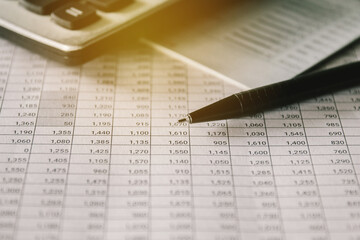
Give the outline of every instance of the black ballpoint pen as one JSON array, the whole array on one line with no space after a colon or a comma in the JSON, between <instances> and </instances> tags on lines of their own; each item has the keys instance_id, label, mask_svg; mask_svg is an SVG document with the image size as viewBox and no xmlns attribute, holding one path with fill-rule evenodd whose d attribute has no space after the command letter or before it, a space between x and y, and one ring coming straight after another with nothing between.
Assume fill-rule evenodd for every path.
<instances>
[{"instance_id":1,"label":"black ballpoint pen","mask_svg":"<svg viewBox=\"0 0 360 240\"><path fill-rule=\"evenodd\" d=\"M284 81L242 92L234 94L219 101L188 114L185 118L179 120L179 122L185 122L194 123L226 119L235 118L252 114L265 110L293 103L302 100L355 85L360 83L360 62L357 62L321 71L300 75L294 78Z\"/></svg>"}]
</instances>

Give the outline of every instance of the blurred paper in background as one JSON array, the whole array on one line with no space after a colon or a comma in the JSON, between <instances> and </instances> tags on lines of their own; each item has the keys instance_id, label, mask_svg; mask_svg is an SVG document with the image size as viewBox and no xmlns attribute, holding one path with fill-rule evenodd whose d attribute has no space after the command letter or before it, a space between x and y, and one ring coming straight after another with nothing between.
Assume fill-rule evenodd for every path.
<instances>
[{"instance_id":1,"label":"blurred paper in background","mask_svg":"<svg viewBox=\"0 0 360 240\"><path fill-rule=\"evenodd\" d=\"M310 68L358 38L360 34L360 1L350 0L344 1L326 0L310 1L284 0L262 1L240 1L236 2L226 9L220 10L218 14L212 15L201 21L192 21L183 25L180 29L176 27L168 31L149 37L154 46L164 47L217 71L251 88L257 87L290 78Z\"/></svg>"}]
</instances>

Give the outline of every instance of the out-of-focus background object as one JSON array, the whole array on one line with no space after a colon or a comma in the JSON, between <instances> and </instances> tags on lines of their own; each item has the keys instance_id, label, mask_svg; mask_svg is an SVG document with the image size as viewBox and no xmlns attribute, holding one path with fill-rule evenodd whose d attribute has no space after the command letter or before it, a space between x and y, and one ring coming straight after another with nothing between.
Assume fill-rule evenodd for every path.
<instances>
[{"instance_id":1,"label":"out-of-focus background object","mask_svg":"<svg viewBox=\"0 0 360 240\"><path fill-rule=\"evenodd\" d=\"M0 34L9 39L30 49L69 64L82 63L107 50L111 51L120 46L126 46L140 37L146 36L161 45L209 67L243 83L250 88L289 78L307 69L356 39L360 34L360 17L357 11L360 6L360 2L355 0L340 1L330 0L306 1L286 0L255 0L251 1L227 0L85 0L78 1L65 0L0 0ZM263 74L257 74L259 68ZM263 81L265 75L268 81Z\"/></svg>"},{"instance_id":2,"label":"out-of-focus background object","mask_svg":"<svg viewBox=\"0 0 360 240\"><path fill-rule=\"evenodd\" d=\"M134 23L167 6L178 0L87 0L81 1L59 0L2 0L0 3L0 34L5 37L32 50L36 50L49 56L70 64L82 62L98 52L107 44L106 39L123 30Z\"/></svg>"},{"instance_id":3,"label":"out-of-focus background object","mask_svg":"<svg viewBox=\"0 0 360 240\"><path fill-rule=\"evenodd\" d=\"M355 40L360 36L360 1L350 0L346 1L324 0L313 1L309 0L300 1L294 0L274 0L270 1L256 0L252 1L236 1L229 5L197 19L178 19L177 24L152 35L148 35L148 43L161 50L183 56L220 73L245 85L249 88L254 88L290 78L309 69Z\"/></svg>"}]
</instances>

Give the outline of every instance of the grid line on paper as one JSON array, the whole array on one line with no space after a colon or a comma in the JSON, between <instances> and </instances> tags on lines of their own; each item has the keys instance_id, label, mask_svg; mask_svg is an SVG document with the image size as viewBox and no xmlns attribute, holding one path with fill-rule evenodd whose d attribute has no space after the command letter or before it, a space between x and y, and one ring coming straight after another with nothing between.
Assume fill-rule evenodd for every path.
<instances>
[{"instance_id":1,"label":"grid line on paper","mask_svg":"<svg viewBox=\"0 0 360 240\"><path fill-rule=\"evenodd\" d=\"M77 112L78 108L76 107L74 114L74 122L72 130L71 143L68 162L67 167L68 170L66 174L65 181L64 192L62 200L61 213L62 213L61 216L59 225L59 234L61 237L64 218L65 206L67 191L68 185L69 171L70 167L72 158L72 151L74 144L73 144L75 125L76 127ZM81 83L82 69L83 68L79 67L79 72L77 89L81 88L80 87ZM79 91L79 89L77 93L76 96L76 101L78 105Z\"/></svg>"},{"instance_id":2,"label":"grid line on paper","mask_svg":"<svg viewBox=\"0 0 360 240\"><path fill-rule=\"evenodd\" d=\"M112 161L113 157L112 153L113 149L114 123L116 95L117 91L118 73L117 75L118 71L116 71L114 78L114 84L113 82L114 89L112 105L112 112L111 129L110 144L109 163L107 181L106 199L105 202L104 220L103 235L103 239L107 239L107 233L109 230L107 229L108 225L108 221L109 201L110 196L109 195L109 188L111 184L110 182L111 180L110 175L111 177L111 169L113 164ZM117 70L118 68L118 62L119 58L117 56L116 59L116 63L115 61L116 69Z\"/></svg>"}]
</instances>

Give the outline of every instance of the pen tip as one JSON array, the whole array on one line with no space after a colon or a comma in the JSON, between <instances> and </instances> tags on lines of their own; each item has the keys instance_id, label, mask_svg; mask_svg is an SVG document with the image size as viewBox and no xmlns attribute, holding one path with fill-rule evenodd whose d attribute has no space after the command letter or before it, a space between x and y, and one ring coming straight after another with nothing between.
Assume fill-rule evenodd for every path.
<instances>
[{"instance_id":1,"label":"pen tip","mask_svg":"<svg viewBox=\"0 0 360 240\"><path fill-rule=\"evenodd\" d=\"M186 117L178 120L179 123L183 122L192 123L192 119L190 115L188 114Z\"/></svg>"}]
</instances>

